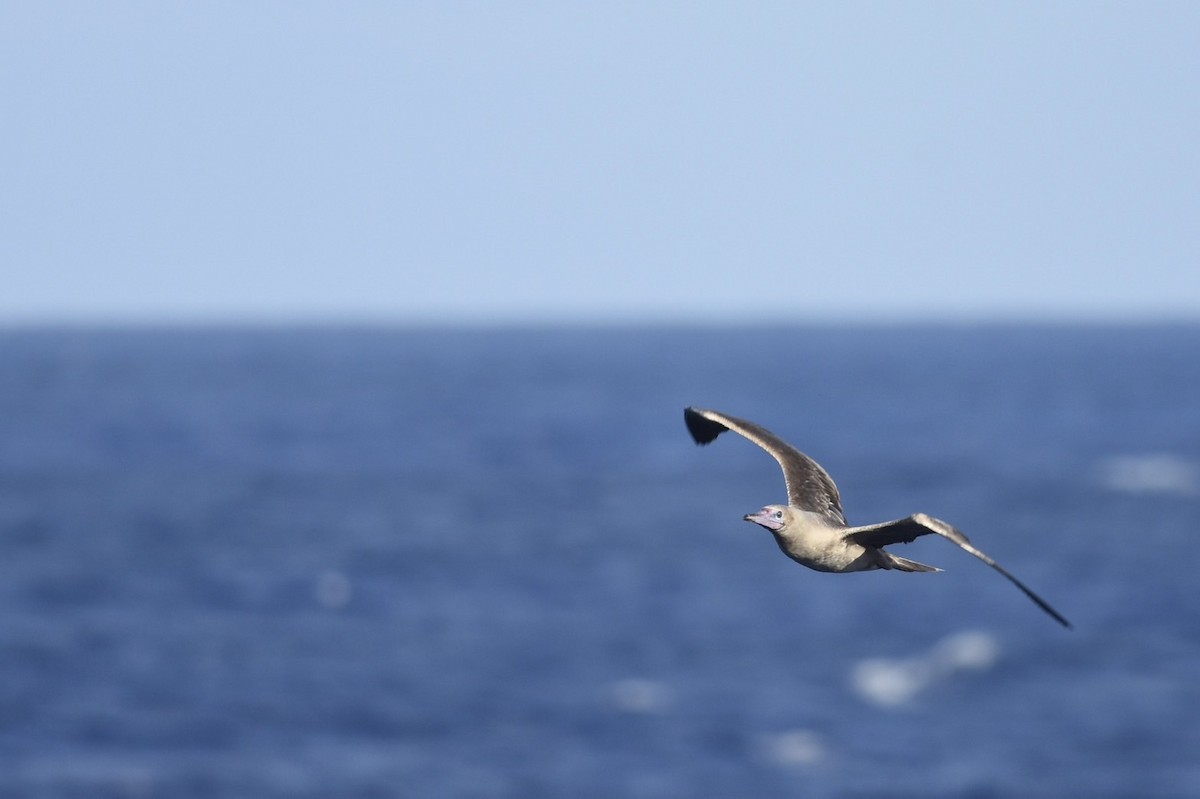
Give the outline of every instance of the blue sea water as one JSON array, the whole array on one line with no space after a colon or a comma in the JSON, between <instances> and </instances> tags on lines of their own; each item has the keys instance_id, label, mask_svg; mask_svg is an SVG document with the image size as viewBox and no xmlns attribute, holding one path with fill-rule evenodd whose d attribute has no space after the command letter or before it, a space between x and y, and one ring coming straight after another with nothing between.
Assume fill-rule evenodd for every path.
<instances>
[{"instance_id":1,"label":"blue sea water","mask_svg":"<svg viewBox=\"0 0 1200 799\"><path fill-rule=\"evenodd\" d=\"M1200 594L1194 574L1200 521L1200 327L1003 327L706 329L4 330L0 339L0 797L1200 797ZM852 524L926 512L951 521L1075 622L1067 632L988 567L944 541L923 539L897 550L946 572L827 575L797 567L741 515L785 498L777 465L758 448L732 435L697 449L685 433L681 409L691 403L758 420L818 459L837 480Z\"/></svg>"}]
</instances>

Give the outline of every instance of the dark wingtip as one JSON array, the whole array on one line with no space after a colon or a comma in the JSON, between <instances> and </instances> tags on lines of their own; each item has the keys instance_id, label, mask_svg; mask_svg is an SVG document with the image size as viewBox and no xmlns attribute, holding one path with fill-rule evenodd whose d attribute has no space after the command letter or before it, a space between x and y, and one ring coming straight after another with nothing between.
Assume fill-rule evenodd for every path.
<instances>
[{"instance_id":1,"label":"dark wingtip","mask_svg":"<svg viewBox=\"0 0 1200 799\"><path fill-rule=\"evenodd\" d=\"M1073 625L1061 614L1051 606L1046 601L1022 584L1014 579L1013 582L1031 599L1044 611L1064 627L1069 630L1074 630Z\"/></svg>"},{"instance_id":2,"label":"dark wingtip","mask_svg":"<svg viewBox=\"0 0 1200 799\"><path fill-rule=\"evenodd\" d=\"M699 445L707 445L728 429L725 426L709 419L692 407L687 407L684 411L685 422L689 432L694 440Z\"/></svg>"},{"instance_id":3,"label":"dark wingtip","mask_svg":"<svg viewBox=\"0 0 1200 799\"><path fill-rule=\"evenodd\" d=\"M1025 593L1044 611L1064 627L1069 630L1073 630L1074 626L1061 614L1051 606L1046 601L1022 584L1014 580L1018 587Z\"/></svg>"}]
</instances>

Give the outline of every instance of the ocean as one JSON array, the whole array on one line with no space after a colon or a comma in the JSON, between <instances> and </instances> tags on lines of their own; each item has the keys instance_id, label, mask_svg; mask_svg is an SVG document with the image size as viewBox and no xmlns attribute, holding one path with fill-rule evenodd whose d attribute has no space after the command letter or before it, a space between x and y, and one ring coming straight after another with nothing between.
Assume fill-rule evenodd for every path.
<instances>
[{"instance_id":1,"label":"ocean","mask_svg":"<svg viewBox=\"0 0 1200 799\"><path fill-rule=\"evenodd\" d=\"M0 344L0 797L1061 797L1200 797L1200 593L1194 565L1200 533L1200 326L929 326L925 327L631 328L3 329ZM773 459L735 434L696 448L681 419L685 405L713 408L762 423L822 463L838 483L852 525L927 513L950 521L1075 623L1066 631L987 566L940 538L894 548L945 572L822 574L792 564L744 514L786 497Z\"/></svg>"}]
</instances>

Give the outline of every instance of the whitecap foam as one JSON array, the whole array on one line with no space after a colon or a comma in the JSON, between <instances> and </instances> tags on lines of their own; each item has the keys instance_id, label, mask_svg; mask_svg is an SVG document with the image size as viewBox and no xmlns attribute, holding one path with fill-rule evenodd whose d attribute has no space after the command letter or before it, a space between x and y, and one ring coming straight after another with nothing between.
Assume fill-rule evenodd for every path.
<instances>
[{"instance_id":1,"label":"whitecap foam","mask_svg":"<svg viewBox=\"0 0 1200 799\"><path fill-rule=\"evenodd\" d=\"M944 638L935 645L928 657L936 671L941 675L948 675L957 671L978 670L985 670L993 666L999 658L1000 648L996 637L980 631L963 631Z\"/></svg>"},{"instance_id":2,"label":"whitecap foam","mask_svg":"<svg viewBox=\"0 0 1200 799\"><path fill-rule=\"evenodd\" d=\"M804 767L817 765L828 758L828 749L821 736L813 730L805 729L794 729L778 733L764 736L760 739L760 749L764 758L779 765Z\"/></svg>"},{"instance_id":3,"label":"whitecap foam","mask_svg":"<svg viewBox=\"0 0 1200 799\"><path fill-rule=\"evenodd\" d=\"M670 700L670 691L664 683L644 678L627 678L615 682L611 687L611 698L618 709L630 713L656 713L664 710Z\"/></svg>"},{"instance_id":4,"label":"whitecap foam","mask_svg":"<svg viewBox=\"0 0 1200 799\"><path fill-rule=\"evenodd\" d=\"M906 704L926 688L932 677L924 661L920 659L902 659L870 658L855 664L851 674L851 684L856 693L866 701L880 706L894 707Z\"/></svg>"},{"instance_id":5,"label":"whitecap foam","mask_svg":"<svg viewBox=\"0 0 1200 799\"><path fill-rule=\"evenodd\" d=\"M851 669L850 686L861 699L882 707L899 707L909 703L932 685L962 671L979 671L991 668L999 660L1000 646L994 636L980 631L964 631L944 637L925 652L907 658L870 658L862 660Z\"/></svg>"},{"instance_id":6,"label":"whitecap foam","mask_svg":"<svg viewBox=\"0 0 1200 799\"><path fill-rule=\"evenodd\" d=\"M1109 457L1100 463L1098 470L1101 483L1110 489L1126 493L1143 494L1160 494L1190 496L1200 494L1200 466L1191 461L1169 453L1152 453L1146 454Z\"/></svg>"}]
</instances>

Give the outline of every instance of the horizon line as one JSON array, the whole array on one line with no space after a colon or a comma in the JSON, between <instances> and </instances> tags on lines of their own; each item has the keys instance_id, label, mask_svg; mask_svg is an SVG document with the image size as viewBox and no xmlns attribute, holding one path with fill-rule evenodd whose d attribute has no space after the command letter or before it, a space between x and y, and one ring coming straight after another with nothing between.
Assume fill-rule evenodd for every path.
<instances>
[{"instance_id":1,"label":"horizon line","mask_svg":"<svg viewBox=\"0 0 1200 799\"><path fill-rule=\"evenodd\" d=\"M26 316L11 318L0 317L0 332L51 330L287 330L292 329L325 330L452 329L460 330L533 329L745 329L768 328L970 328L974 327L1123 328L1181 327L1200 326L1199 313L1125 314L1044 313L940 314L933 318L910 315L819 315L810 317L752 318L743 319L732 316L686 316L666 315L657 318L640 314L558 316L554 315L499 315L471 318L461 316L338 314L300 315L222 315L188 314L175 316L157 315Z\"/></svg>"}]
</instances>

